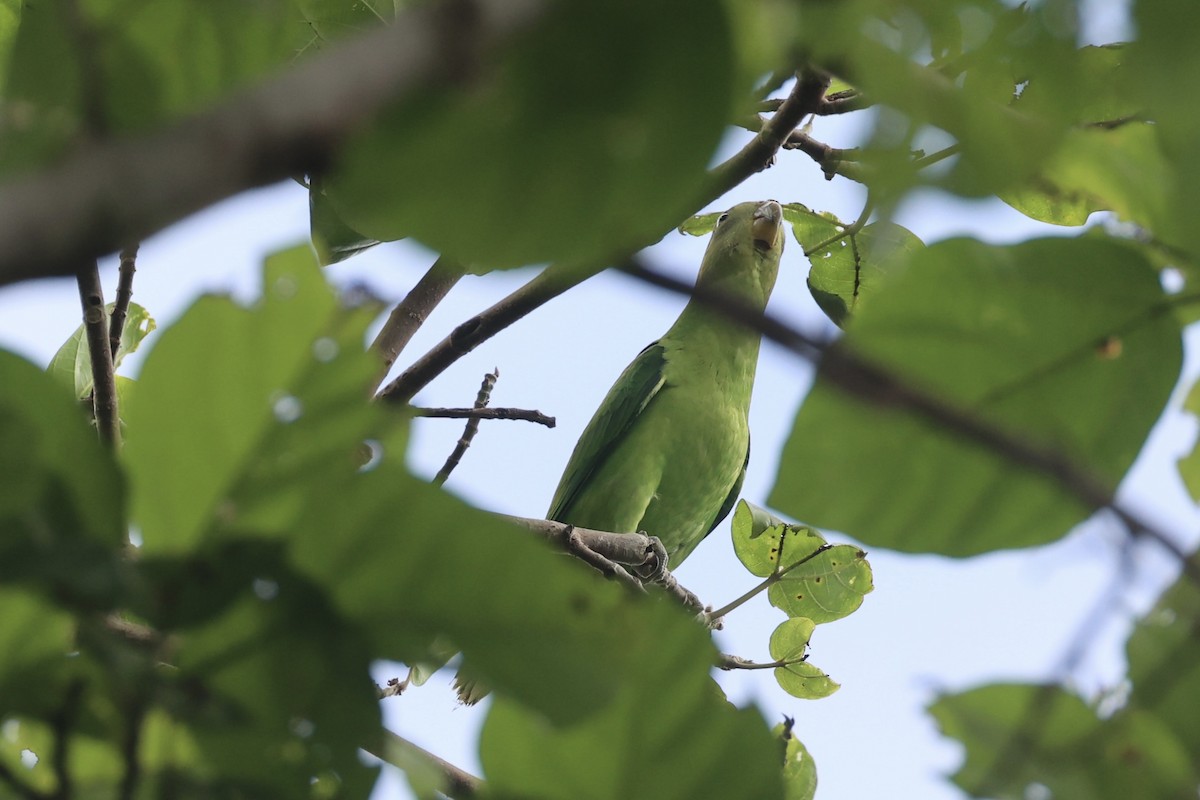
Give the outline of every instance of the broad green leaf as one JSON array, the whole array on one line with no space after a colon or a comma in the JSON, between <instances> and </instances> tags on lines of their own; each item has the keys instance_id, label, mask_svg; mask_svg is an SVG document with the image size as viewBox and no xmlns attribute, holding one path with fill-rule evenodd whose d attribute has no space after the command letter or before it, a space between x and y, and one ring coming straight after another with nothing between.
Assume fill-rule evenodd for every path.
<instances>
[{"instance_id":1,"label":"broad green leaf","mask_svg":"<svg viewBox=\"0 0 1200 800\"><path fill-rule=\"evenodd\" d=\"M816 624L813 620L801 617L796 617L787 620L777 626L772 634L770 642L770 650L772 658L777 661L794 661L798 662L804 659Z\"/></svg>"},{"instance_id":2,"label":"broad green leaf","mask_svg":"<svg viewBox=\"0 0 1200 800\"><path fill-rule=\"evenodd\" d=\"M951 240L915 253L906 267L890 278L837 346L887 370L900 382L923 391L1025 441L1055 450L1113 489L1125 474L1166 402L1181 367L1180 331L1152 268L1137 248L1097 236L1072 240L1037 240L1009 247L994 247L967 240ZM885 396L849 394L820 377L802 406L785 449L770 505L824 529L843 530L867 544L912 552L932 552L958 556L1049 542L1059 537L1093 511L1052 480L948 429L937 419L890 404Z\"/></svg>"},{"instance_id":3,"label":"broad green leaf","mask_svg":"<svg viewBox=\"0 0 1200 800\"><path fill-rule=\"evenodd\" d=\"M552 6L538 26L484 65L466 85L455 84L383 115L378 124L350 143L327 190L346 223L366 237L387 241L408 235L479 270L557 260L574 262L610 257L615 249L654 240L677 223L694 197L730 113L735 71L726 14L719 0L673 0L650 4L627 0L584 0Z\"/></svg>"},{"instance_id":4,"label":"broad green leaf","mask_svg":"<svg viewBox=\"0 0 1200 800\"><path fill-rule=\"evenodd\" d=\"M160 340L148 357L126 413L127 437L124 455L132 481L134 518L141 527L145 553L182 552L195 548L207 535L256 528L260 534L285 532L305 502L305 487L328 473L353 468L356 447L382 411L368 408L366 387L376 368L375 360L362 352L362 334L376 312L373 307L348 308L341 305L325 282L307 246L270 257L264 271L265 298L252 310L239 307L227 298L203 297Z\"/></svg>"},{"instance_id":5,"label":"broad green leaf","mask_svg":"<svg viewBox=\"0 0 1200 800\"><path fill-rule=\"evenodd\" d=\"M331 607L323 588L313 585L264 548L258 550L254 562L263 571L254 582L244 581L240 597L222 614L178 637L172 675L164 692L174 721L183 726L196 750L196 769L265 796L310 798L312 779L335 777L345 796L366 796L374 782L377 767L365 765L357 754L362 745L378 750L380 715L376 689L368 677L371 658L366 639Z\"/></svg>"},{"instance_id":6,"label":"broad green leaf","mask_svg":"<svg viewBox=\"0 0 1200 800\"><path fill-rule=\"evenodd\" d=\"M343 0L295 0L305 21L311 27L314 40L313 47L319 47L330 41L360 33L392 20L395 13L395 6L392 0L356 0L350 3Z\"/></svg>"},{"instance_id":7,"label":"broad green leaf","mask_svg":"<svg viewBox=\"0 0 1200 800\"><path fill-rule=\"evenodd\" d=\"M824 539L810 528L788 524L775 517L765 510L741 500L736 507L731 527L735 554L751 573L760 577L766 577L778 571L781 567L794 563L796 559L812 554L825 544Z\"/></svg>"},{"instance_id":8,"label":"broad green leaf","mask_svg":"<svg viewBox=\"0 0 1200 800\"><path fill-rule=\"evenodd\" d=\"M848 232L849 226L829 214L818 214L796 204L789 204L786 215L797 240L802 246L811 266L807 284L816 302L835 324L844 327L854 312L869 298L886 274L889 265L923 247L923 243L908 229L890 222L872 223L855 232Z\"/></svg>"},{"instance_id":9,"label":"broad green leaf","mask_svg":"<svg viewBox=\"0 0 1200 800\"><path fill-rule=\"evenodd\" d=\"M784 795L787 800L810 800L814 798L817 786L817 772L815 763L802 742L789 733L786 739L784 769Z\"/></svg>"},{"instance_id":10,"label":"broad green leaf","mask_svg":"<svg viewBox=\"0 0 1200 800\"><path fill-rule=\"evenodd\" d=\"M1066 136L1058 151L1031 181L1000 193L1002 199L1031 218L1058 225L1082 225L1093 211L1110 210L1122 218L1164 233L1170 231L1172 188L1176 182L1175 169L1162 151L1158 134L1153 125L1131 122L1112 129L1093 127L1072 131Z\"/></svg>"},{"instance_id":11,"label":"broad green leaf","mask_svg":"<svg viewBox=\"0 0 1200 800\"><path fill-rule=\"evenodd\" d=\"M560 727L502 697L495 701L485 723L479 748L489 786L503 796L552 798L569 797L584 800L665 800L704 797L782 798L778 745L756 709L736 709L715 692L693 660L694 654L684 652L677 641L669 641L661 653L650 655L655 646L648 642L638 643L630 657L650 671L628 683L607 707L574 725Z\"/></svg>"},{"instance_id":12,"label":"broad green leaf","mask_svg":"<svg viewBox=\"0 0 1200 800\"><path fill-rule=\"evenodd\" d=\"M18 710L30 711L42 707L52 707L61 702L62 681L54 679L66 671L68 653L75 649L74 635L75 623L72 617L31 593L19 589L0 587L0 699L0 720Z\"/></svg>"},{"instance_id":13,"label":"broad green leaf","mask_svg":"<svg viewBox=\"0 0 1200 800\"><path fill-rule=\"evenodd\" d=\"M929 708L945 735L959 740L966 746L966 760L952 780L973 797L1025 800L1032 785L1040 785L1047 796L1069 800L1122 800L1129 797L1184 797L1195 793L1198 780L1191 751L1184 749L1155 718L1128 708L1102 720L1081 699L1056 686L1010 685L995 684L940 698Z\"/></svg>"},{"instance_id":14,"label":"broad green leaf","mask_svg":"<svg viewBox=\"0 0 1200 800\"><path fill-rule=\"evenodd\" d=\"M808 618L817 623L826 623L845 617L860 607L866 594L873 590L872 572L863 551L851 545L836 545L809 559L796 550L784 555L781 580L770 587L768 594L771 604L785 612L789 617Z\"/></svg>"},{"instance_id":15,"label":"broad green leaf","mask_svg":"<svg viewBox=\"0 0 1200 800\"><path fill-rule=\"evenodd\" d=\"M74 389L77 398L85 398L91 393L93 382L90 352L88 348L84 327L82 323L59 349L48 365L47 371ZM118 367L126 356L135 351L141 343L157 326L155 320L143 306L130 302L119 346L114 358L114 368ZM115 304L110 303L106 308L106 325Z\"/></svg>"},{"instance_id":16,"label":"broad green leaf","mask_svg":"<svg viewBox=\"0 0 1200 800\"><path fill-rule=\"evenodd\" d=\"M313 33L290 0L158 0L149 3L103 0L79 4L50 0L27 9L21 17L2 94L9 107L21 108L22 124L5 130L5 147L0 150L0 172L26 170L51 161L81 143L82 132L97 123L110 133L140 131L204 109L231 91L289 63ZM69 10L77 4L80 20L72 22ZM95 109L104 117L100 122L89 118ZM87 36L88 47L81 46L77 37Z\"/></svg>"},{"instance_id":17,"label":"broad green leaf","mask_svg":"<svg viewBox=\"0 0 1200 800\"><path fill-rule=\"evenodd\" d=\"M0 0L0 87L6 83L11 49L20 24L24 4L23 0Z\"/></svg>"},{"instance_id":18,"label":"broad green leaf","mask_svg":"<svg viewBox=\"0 0 1200 800\"><path fill-rule=\"evenodd\" d=\"M1164 594L1157 604L1137 625L1126 645L1132 689L1128 705L1154 715L1172 731L1186 750L1194 754L1200 751L1200 719L1192 712L1200 701L1200 641L1195 634L1200 621L1200 593L1193 578L1185 573Z\"/></svg>"}]
</instances>

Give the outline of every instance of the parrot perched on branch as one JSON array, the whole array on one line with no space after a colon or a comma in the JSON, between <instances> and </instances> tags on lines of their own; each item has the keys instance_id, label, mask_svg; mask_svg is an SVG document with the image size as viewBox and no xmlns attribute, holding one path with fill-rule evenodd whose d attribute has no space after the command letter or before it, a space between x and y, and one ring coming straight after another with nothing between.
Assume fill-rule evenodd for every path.
<instances>
[{"instance_id":1,"label":"parrot perched on branch","mask_svg":"<svg viewBox=\"0 0 1200 800\"><path fill-rule=\"evenodd\" d=\"M624 533L642 532L659 537L668 553L670 568L677 567L732 509L742 485L749 456L748 412L761 338L760 334L700 300L692 298L667 334L644 349L619 377L582 433L556 490L547 518L585 528ZM777 201L740 203L719 217L699 271L697 287L738 302L746 311L763 311L775 283L784 242L783 212ZM463 668L455 681L461 702L473 705L489 691Z\"/></svg>"},{"instance_id":2,"label":"parrot perched on branch","mask_svg":"<svg viewBox=\"0 0 1200 800\"><path fill-rule=\"evenodd\" d=\"M670 329L658 340L645 348L618 378L582 434L568 462L546 518L582 527L615 532L641 532L658 537L666 548L671 568L677 567L732 509L741 487L749 457L748 413L761 339L760 334L694 297ZM719 217L700 269L696 287L730 298L746 309L762 312L774 286L785 238L781 205L774 201L740 203Z\"/></svg>"}]
</instances>

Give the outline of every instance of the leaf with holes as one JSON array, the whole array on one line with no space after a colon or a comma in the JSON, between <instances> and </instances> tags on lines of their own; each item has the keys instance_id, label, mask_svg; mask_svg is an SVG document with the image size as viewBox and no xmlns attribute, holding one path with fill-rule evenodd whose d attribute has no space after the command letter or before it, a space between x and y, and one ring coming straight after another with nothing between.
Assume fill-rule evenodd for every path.
<instances>
[{"instance_id":1,"label":"leaf with holes","mask_svg":"<svg viewBox=\"0 0 1200 800\"><path fill-rule=\"evenodd\" d=\"M776 572L780 566L780 554L785 552L790 556L813 553L826 542L818 533L807 527L788 524L763 509L742 500L737 504L732 524L733 545L738 558L751 573L760 577L766 577Z\"/></svg>"},{"instance_id":2,"label":"leaf with holes","mask_svg":"<svg viewBox=\"0 0 1200 800\"><path fill-rule=\"evenodd\" d=\"M784 563L797 565L789 569L786 565L782 579L770 587L768 595L771 604L787 613L789 617L806 617L817 623L826 623L845 617L861 606L865 595L873 590L872 571L863 551L851 545L836 545L811 558L799 552L784 555Z\"/></svg>"},{"instance_id":3,"label":"leaf with holes","mask_svg":"<svg viewBox=\"0 0 1200 800\"><path fill-rule=\"evenodd\" d=\"M772 659L781 662L792 662L774 669L775 676L780 686L792 696L803 699L817 699L828 696L841 687L819 668L803 660L815 625L811 619L795 618L786 621L776 628L772 635L769 646Z\"/></svg>"},{"instance_id":4,"label":"leaf with holes","mask_svg":"<svg viewBox=\"0 0 1200 800\"><path fill-rule=\"evenodd\" d=\"M848 232L849 226L830 214L813 212L797 204L790 204L785 214L811 265L808 281L809 290L820 307L837 325L844 327L850 317L875 289L877 282L895 262L896 256L909 254L924 246L920 239L904 227L888 222L872 223L855 232Z\"/></svg>"}]
</instances>

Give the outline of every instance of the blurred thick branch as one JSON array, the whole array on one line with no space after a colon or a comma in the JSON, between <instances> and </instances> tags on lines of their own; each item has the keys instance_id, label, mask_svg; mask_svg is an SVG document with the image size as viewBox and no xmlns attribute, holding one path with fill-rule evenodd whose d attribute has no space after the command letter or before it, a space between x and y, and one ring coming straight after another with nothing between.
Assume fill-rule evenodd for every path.
<instances>
[{"instance_id":1,"label":"blurred thick branch","mask_svg":"<svg viewBox=\"0 0 1200 800\"><path fill-rule=\"evenodd\" d=\"M235 96L207 112L144 135L107 141L81 148L58 165L0 186L0 285L38 277L74 275L80 263L118 250L124 243L141 240L173 222L236 193L326 166L344 140L383 109L435 84L465 81L489 53L537 20L548 4L543 0L446 0L407 8L390 26L364 34L301 62L283 74Z\"/></svg>"}]
</instances>

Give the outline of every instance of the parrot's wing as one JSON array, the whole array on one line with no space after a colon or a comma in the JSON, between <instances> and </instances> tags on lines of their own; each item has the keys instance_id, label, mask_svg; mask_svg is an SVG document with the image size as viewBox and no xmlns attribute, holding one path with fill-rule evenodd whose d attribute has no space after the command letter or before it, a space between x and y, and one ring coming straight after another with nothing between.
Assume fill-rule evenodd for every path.
<instances>
[{"instance_id":1,"label":"parrot's wing","mask_svg":"<svg viewBox=\"0 0 1200 800\"><path fill-rule=\"evenodd\" d=\"M714 518L705 535L710 534L732 510L740 494L745 478L750 456L750 445L748 441L746 456L738 476L729 494L724 501Z\"/></svg>"},{"instance_id":2,"label":"parrot's wing","mask_svg":"<svg viewBox=\"0 0 1200 800\"><path fill-rule=\"evenodd\" d=\"M570 510L582 488L586 486L591 476L599 470L633 428L638 418L665 385L666 349L657 340L644 348L618 379L583 432L569 460L551 504L547 519L569 522Z\"/></svg>"}]
</instances>

